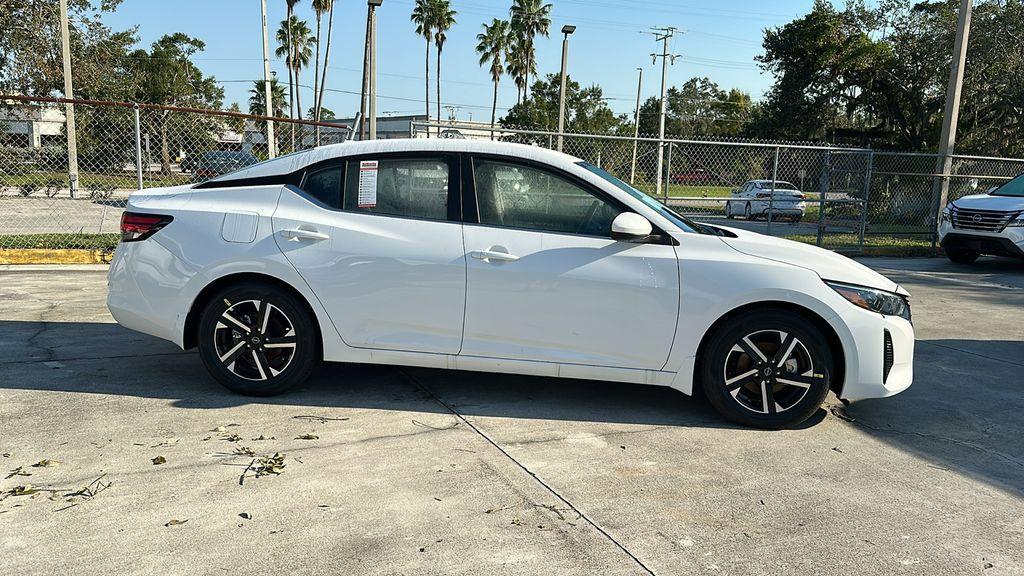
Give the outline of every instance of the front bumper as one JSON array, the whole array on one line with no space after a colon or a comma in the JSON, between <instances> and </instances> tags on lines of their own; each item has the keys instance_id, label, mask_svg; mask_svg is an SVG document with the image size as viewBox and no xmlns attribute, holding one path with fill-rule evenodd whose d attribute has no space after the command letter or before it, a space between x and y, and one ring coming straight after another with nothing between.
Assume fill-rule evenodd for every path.
<instances>
[{"instance_id":1,"label":"front bumper","mask_svg":"<svg viewBox=\"0 0 1024 576\"><path fill-rule=\"evenodd\" d=\"M939 229L940 244L944 248L950 248L974 251L987 255L1003 256L1024 258L1024 227L1011 226L1000 232L991 232L956 229L948 222L941 222Z\"/></svg>"},{"instance_id":2,"label":"front bumper","mask_svg":"<svg viewBox=\"0 0 1024 576\"><path fill-rule=\"evenodd\" d=\"M901 317L880 315L851 305L841 316L842 321L849 332L840 338L849 338L849 342L843 342L847 354L846 377L842 389L837 393L840 398L851 401L892 396L908 388L913 380L913 362L915 342L915 335L912 323Z\"/></svg>"}]
</instances>

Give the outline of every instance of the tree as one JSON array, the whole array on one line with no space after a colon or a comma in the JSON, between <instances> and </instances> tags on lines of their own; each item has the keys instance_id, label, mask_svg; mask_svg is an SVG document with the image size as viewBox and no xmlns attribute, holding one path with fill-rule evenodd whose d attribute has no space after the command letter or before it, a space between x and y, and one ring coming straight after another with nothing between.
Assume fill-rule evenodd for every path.
<instances>
[{"instance_id":1,"label":"tree","mask_svg":"<svg viewBox=\"0 0 1024 576\"><path fill-rule=\"evenodd\" d=\"M688 80L680 87L670 87L666 93L666 133L676 138L704 138L741 135L749 126L752 106L749 95L733 88L727 92L707 77L695 77ZM658 130L660 110L660 97L650 97L642 104L640 114L640 130L642 134L655 134Z\"/></svg>"},{"instance_id":2,"label":"tree","mask_svg":"<svg viewBox=\"0 0 1024 576\"><path fill-rule=\"evenodd\" d=\"M255 115L266 115L265 86L265 82L261 80L253 82L253 86L249 92L249 113ZM284 87L278 81L276 77L270 80L271 96L271 113L273 117L285 117L284 109L288 102Z\"/></svg>"},{"instance_id":3,"label":"tree","mask_svg":"<svg viewBox=\"0 0 1024 576\"><path fill-rule=\"evenodd\" d=\"M280 48L274 53L279 57L284 56L289 74L289 94L290 118L295 118L295 94L297 90L297 81L293 79L292 57L291 51L293 46L291 25L294 17L294 7L298 4L299 0L285 0L287 9L286 16L284 23L286 27L284 35L283 42L281 31L278 31L277 38L279 46L284 46L284 50L283 55ZM294 129L292 135L292 143L294 148Z\"/></svg>"},{"instance_id":4,"label":"tree","mask_svg":"<svg viewBox=\"0 0 1024 576\"><path fill-rule=\"evenodd\" d=\"M504 64L508 56L510 44L510 25L508 21L495 18L490 25L483 24L483 31L477 35L478 44L475 51L480 55L479 65L483 66L490 63L489 69L494 86L491 122L491 136L493 140L496 117L496 109L500 79L505 72Z\"/></svg>"},{"instance_id":5,"label":"tree","mask_svg":"<svg viewBox=\"0 0 1024 576\"><path fill-rule=\"evenodd\" d=\"M443 48L447 38L446 33L456 22L455 17L458 13L450 7L450 0L434 0L434 4L433 8L434 12L434 38L437 51L436 82L436 95L437 117L439 121L441 118L441 59Z\"/></svg>"},{"instance_id":6,"label":"tree","mask_svg":"<svg viewBox=\"0 0 1024 576\"><path fill-rule=\"evenodd\" d=\"M523 75L524 99L528 96L527 88L530 76L536 73L536 58L534 46L534 40L537 35L548 37L551 22L550 15L552 4L541 4L541 0L515 0L510 9L511 23L512 28L519 41L517 48L521 51L521 62L517 63L517 71Z\"/></svg>"},{"instance_id":7,"label":"tree","mask_svg":"<svg viewBox=\"0 0 1024 576\"><path fill-rule=\"evenodd\" d=\"M296 109L301 113L300 71L308 66L313 51L312 46L315 40L306 22L291 15L290 20L282 21L276 35L279 45L275 53L278 57L286 56L286 65L290 70L289 78L294 81L294 90L290 92L293 96L294 102L290 102L292 118ZM294 134L296 125L292 124L292 147L295 148ZM285 44L290 40L290 45Z\"/></svg>"},{"instance_id":8,"label":"tree","mask_svg":"<svg viewBox=\"0 0 1024 576\"><path fill-rule=\"evenodd\" d=\"M416 33L425 39L425 104L426 120L429 124L430 118L429 92L430 66L430 48L434 23L435 4L433 0L416 0L413 11L411 15L411 20L416 26ZM429 138L430 130L428 125L427 134Z\"/></svg>"},{"instance_id":9,"label":"tree","mask_svg":"<svg viewBox=\"0 0 1024 576\"><path fill-rule=\"evenodd\" d=\"M331 110L325 107L321 107L319 111L321 120L332 120L336 119L335 113ZM312 107L307 111L307 119L314 119L315 117L316 109Z\"/></svg>"},{"instance_id":10,"label":"tree","mask_svg":"<svg viewBox=\"0 0 1024 576\"><path fill-rule=\"evenodd\" d=\"M622 120L614 114L605 101L602 89L596 85L585 88L571 78L567 78L566 89L566 125L567 131L586 133L612 133L620 127ZM501 126L538 130L557 130L561 80L559 74L548 74L543 81L539 80L533 84L531 93L523 102L512 107L500 121Z\"/></svg>"},{"instance_id":11,"label":"tree","mask_svg":"<svg viewBox=\"0 0 1024 576\"><path fill-rule=\"evenodd\" d=\"M164 36L152 44L150 52L140 49L131 54L134 101L161 105L217 109L222 105L223 89L218 87L213 77L206 77L192 61L191 57L205 48L205 43L180 32ZM187 119L172 115L171 110L156 110L153 123L161 141L161 173L167 175L171 173L171 161L170 150L172 137L177 148L181 149L205 146L215 128L210 118L192 116ZM171 125L175 119L180 119L172 134Z\"/></svg>"},{"instance_id":12,"label":"tree","mask_svg":"<svg viewBox=\"0 0 1024 576\"><path fill-rule=\"evenodd\" d=\"M333 28L334 0L314 0L314 9L318 9L318 31L317 50L319 59L319 19L325 5L328 13L327 38L323 66L322 73L320 77L320 84L315 99L315 105L317 112L313 118L318 121L322 118L320 110L323 106L323 100L329 64L331 41Z\"/></svg>"}]
</instances>

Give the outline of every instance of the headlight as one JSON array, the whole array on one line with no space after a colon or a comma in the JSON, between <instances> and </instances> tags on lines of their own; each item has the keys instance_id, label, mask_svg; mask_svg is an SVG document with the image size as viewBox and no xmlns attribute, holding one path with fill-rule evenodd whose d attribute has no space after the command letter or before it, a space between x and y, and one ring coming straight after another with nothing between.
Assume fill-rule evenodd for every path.
<instances>
[{"instance_id":1,"label":"headlight","mask_svg":"<svg viewBox=\"0 0 1024 576\"><path fill-rule=\"evenodd\" d=\"M906 298L901 295L885 291L854 285L826 281L826 284L850 302L857 306L883 315L898 316L911 321L910 307Z\"/></svg>"},{"instance_id":2,"label":"headlight","mask_svg":"<svg viewBox=\"0 0 1024 576\"><path fill-rule=\"evenodd\" d=\"M1017 216L1017 218L1011 221L1007 226L1014 227L1024 227L1024 213L1022 213Z\"/></svg>"}]
</instances>

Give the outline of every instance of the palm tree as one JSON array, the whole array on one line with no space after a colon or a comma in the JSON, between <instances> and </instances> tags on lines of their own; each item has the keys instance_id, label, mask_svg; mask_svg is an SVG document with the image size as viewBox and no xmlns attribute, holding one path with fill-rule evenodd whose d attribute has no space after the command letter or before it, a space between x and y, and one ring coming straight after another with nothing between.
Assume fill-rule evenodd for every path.
<instances>
[{"instance_id":1,"label":"palm tree","mask_svg":"<svg viewBox=\"0 0 1024 576\"><path fill-rule=\"evenodd\" d=\"M312 117L314 120L317 116L315 111L318 106L319 100L320 67L321 47L321 27L323 14L328 11L333 3L333 0L313 0L312 5L316 19L315 48L314 80L313 89L313 107L314 113Z\"/></svg>"},{"instance_id":2,"label":"palm tree","mask_svg":"<svg viewBox=\"0 0 1024 576\"><path fill-rule=\"evenodd\" d=\"M434 0L434 38L437 51L436 82L436 104L438 121L441 121L441 57L444 44L446 41L446 33L456 22L455 17L457 12L451 8L450 0Z\"/></svg>"},{"instance_id":3,"label":"palm tree","mask_svg":"<svg viewBox=\"0 0 1024 576\"><path fill-rule=\"evenodd\" d=\"M414 8L411 16L411 20L416 26L416 33L424 38L426 42L425 69L425 101L426 121L429 123L430 119L429 92L429 68L430 60L429 55L432 36L432 31L434 23L434 4L433 0L416 0ZM427 135L429 138L430 133L429 124L427 128Z\"/></svg>"},{"instance_id":4,"label":"palm tree","mask_svg":"<svg viewBox=\"0 0 1024 576\"><path fill-rule=\"evenodd\" d=\"M333 24L334 0L314 0L314 8L318 1L322 3L326 1L328 8L328 14L327 37L322 74L320 78L320 84L318 93L316 97L316 104L317 112L314 119L320 121L321 115L321 110L323 106L323 98L326 81L329 62L331 43Z\"/></svg>"},{"instance_id":5,"label":"palm tree","mask_svg":"<svg viewBox=\"0 0 1024 576\"><path fill-rule=\"evenodd\" d=\"M552 4L541 4L541 0L515 0L510 10L512 28L521 41L524 54L522 55L525 65L524 72L526 76L523 91L525 100L527 94L529 77L536 70L536 58L534 48L534 39L537 34L548 37L551 22L550 15Z\"/></svg>"},{"instance_id":6,"label":"palm tree","mask_svg":"<svg viewBox=\"0 0 1024 576\"><path fill-rule=\"evenodd\" d=\"M508 41L509 45L506 63L507 72L513 79L517 88L517 104L522 103L525 99L524 93L526 89L528 78L531 72L535 72L535 66L531 67L525 58L525 48L523 48L523 40L510 25L509 36Z\"/></svg>"},{"instance_id":7,"label":"palm tree","mask_svg":"<svg viewBox=\"0 0 1024 576\"><path fill-rule=\"evenodd\" d=\"M249 92L249 113L253 115L262 115L266 114L265 92L264 87L264 81L253 81L253 86ZM275 117L284 117L284 107L288 101L285 92L284 86L280 85L276 77L270 80L271 96L271 114Z\"/></svg>"},{"instance_id":8,"label":"palm tree","mask_svg":"<svg viewBox=\"0 0 1024 576\"><path fill-rule=\"evenodd\" d=\"M490 62L490 72L494 86L491 123L491 137L493 141L496 116L496 110L499 82L505 71L504 64L509 52L510 42L510 25L508 21L494 18L490 26L483 24L483 32L477 35L478 44L475 51L480 55L479 64L482 66Z\"/></svg>"},{"instance_id":9,"label":"palm tree","mask_svg":"<svg viewBox=\"0 0 1024 576\"><path fill-rule=\"evenodd\" d=\"M279 45L275 52L277 56L285 56L290 78L294 83L294 89L292 93L295 102L289 102L293 117L296 108L301 112L301 99L299 87L300 70L307 67L313 52L312 46L315 39L307 23L292 15L290 20L282 21L276 35ZM294 124L291 129L294 133ZM293 138L293 150L295 149Z\"/></svg>"},{"instance_id":10,"label":"palm tree","mask_svg":"<svg viewBox=\"0 0 1024 576\"><path fill-rule=\"evenodd\" d=\"M279 49L276 53L277 57L285 56L287 65L289 69L289 92L290 114L291 119L295 117L295 110L293 105L294 99L294 85L290 66L291 56L291 29L287 28L285 36L285 40L283 44L286 48L284 54L281 54ZM291 22L293 17L294 9L295 5L298 4L299 0L285 0L287 8L286 22ZM280 31L278 37L278 43L282 45Z\"/></svg>"}]
</instances>

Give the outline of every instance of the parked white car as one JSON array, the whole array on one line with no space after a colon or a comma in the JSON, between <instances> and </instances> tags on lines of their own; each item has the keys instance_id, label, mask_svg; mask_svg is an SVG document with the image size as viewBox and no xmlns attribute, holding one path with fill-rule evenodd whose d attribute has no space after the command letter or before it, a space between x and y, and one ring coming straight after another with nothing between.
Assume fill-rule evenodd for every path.
<instances>
[{"instance_id":1,"label":"parked white car","mask_svg":"<svg viewBox=\"0 0 1024 576\"><path fill-rule=\"evenodd\" d=\"M772 212L772 219L779 220L788 219L794 221L798 221L803 218L806 208L806 195L791 183L785 181L759 180L750 180L732 191L730 200L726 202L725 211L726 217L731 219L741 215L748 220L761 217L766 219L770 208Z\"/></svg>"},{"instance_id":2,"label":"parked white car","mask_svg":"<svg viewBox=\"0 0 1024 576\"><path fill-rule=\"evenodd\" d=\"M120 324L198 351L209 372L229 389L248 395L273 395L302 384L321 360L403 365L666 385L688 394L700 385L713 405L729 418L755 427L782 427L801 422L817 410L830 389L845 400L891 396L911 385L914 336L906 290L872 270L830 251L754 233L693 223L596 166L557 152L515 144L448 139L419 139L344 143L285 156L198 185L146 190L132 194L122 221L122 238L109 272L109 310Z\"/></svg>"},{"instance_id":3,"label":"parked white car","mask_svg":"<svg viewBox=\"0 0 1024 576\"><path fill-rule=\"evenodd\" d=\"M939 228L940 243L951 261L966 264L973 263L981 254L1024 258L1024 174L1002 185L991 189L987 193L962 197L946 206L942 213Z\"/></svg>"}]
</instances>

